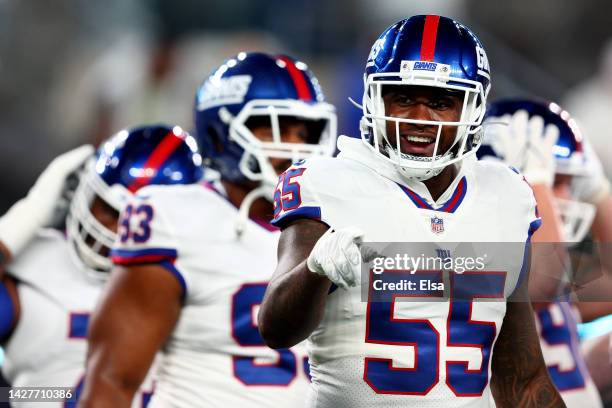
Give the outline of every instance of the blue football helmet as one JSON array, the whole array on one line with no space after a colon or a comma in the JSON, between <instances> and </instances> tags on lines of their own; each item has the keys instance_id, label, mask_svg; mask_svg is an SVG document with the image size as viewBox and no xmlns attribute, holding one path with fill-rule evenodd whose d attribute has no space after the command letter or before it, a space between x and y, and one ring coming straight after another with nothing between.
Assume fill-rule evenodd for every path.
<instances>
[{"instance_id":1,"label":"blue football helmet","mask_svg":"<svg viewBox=\"0 0 612 408\"><path fill-rule=\"evenodd\" d=\"M153 184L169 185L174 184L189 184L198 182L203 177L202 159L198 151L196 140L178 126L154 125L122 130L103 143L95 156L86 164L71 202L66 224L71 248L77 262L81 262L92 275L101 278L105 278L112 265L108 253L114 242L117 234L100 223L92 214L91 207L94 200L97 196L119 213L133 194L142 187Z\"/></svg>"},{"instance_id":2,"label":"blue football helmet","mask_svg":"<svg viewBox=\"0 0 612 408\"><path fill-rule=\"evenodd\" d=\"M482 122L485 112L486 100L490 87L490 74L489 63L483 46L474 33L462 24L449 18L435 15L418 15L395 23L382 33L373 45L366 64L364 79L364 93L361 106L363 113L361 128L362 139L377 154L394 163L402 174L409 179L426 180L440 173L443 168L472 154L478 149L481 140ZM429 120L417 120L386 116L382 87L411 85L442 88L463 93L463 105L459 120L455 122L445 122ZM401 151L399 128L400 123L424 124L437 126L437 136L432 157L417 156ZM442 126L452 126L458 128L452 147L446 152L438 154ZM386 121L395 122L395 136L386 134ZM390 137L395 137L395 144L390 143Z\"/></svg>"},{"instance_id":3,"label":"blue football helmet","mask_svg":"<svg viewBox=\"0 0 612 408\"><path fill-rule=\"evenodd\" d=\"M574 119L556 103L533 99L499 99L490 104L487 109L486 120L491 122L491 126L498 125L493 123L506 115L513 115L518 111L523 110L527 112L529 117L538 116L542 118L545 126L552 125L556 126L559 131L559 136L553 150L555 157L555 174L581 177L587 174L583 145L583 137ZM555 202L563 224L564 239L568 242L573 243L581 241L589 230L596 211L595 207L589 203L556 197ZM504 161L506 155L494 141L486 138L477 154L480 159L490 157Z\"/></svg>"},{"instance_id":4,"label":"blue football helmet","mask_svg":"<svg viewBox=\"0 0 612 408\"><path fill-rule=\"evenodd\" d=\"M534 99L499 99L490 104L486 114L486 118L499 117L513 114L520 110L525 110L530 116L539 116L543 118L545 126L551 124L555 125L559 131L559 136L554 148L556 173L574 176L580 176L585 174L585 160L581 133L575 121L568 112L562 109L557 103ZM503 152L496 152L487 144L482 146L482 152L479 151L478 156L503 154Z\"/></svg>"},{"instance_id":5,"label":"blue football helmet","mask_svg":"<svg viewBox=\"0 0 612 408\"><path fill-rule=\"evenodd\" d=\"M326 103L318 81L305 64L290 57L243 52L225 62L210 75L197 90L195 98L195 121L197 136L207 166L219 172L222 178L240 184L248 180L259 182L265 188L267 197L271 199L278 176L270 164L268 158L283 158L295 161L315 155L332 155L335 149L336 133L336 114L333 105ZM293 117L307 123L311 139L304 143L282 143L279 122L281 117ZM248 121L258 117L267 120L272 129L273 141L261 141L249 130Z\"/></svg>"}]
</instances>

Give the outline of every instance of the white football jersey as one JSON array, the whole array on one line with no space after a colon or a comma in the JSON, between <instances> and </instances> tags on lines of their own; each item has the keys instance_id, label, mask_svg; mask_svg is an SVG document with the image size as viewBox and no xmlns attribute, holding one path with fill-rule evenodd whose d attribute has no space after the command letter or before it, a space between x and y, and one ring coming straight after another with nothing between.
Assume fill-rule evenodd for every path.
<instances>
[{"instance_id":1,"label":"white football jersey","mask_svg":"<svg viewBox=\"0 0 612 408\"><path fill-rule=\"evenodd\" d=\"M13 387L69 387L81 390L84 375L87 346L86 336L89 319L102 288L102 283L93 281L74 261L69 251L69 244L61 232L49 229L40 231L32 241L7 268L10 274L18 280L17 289L21 311L19 321L5 346L5 360L2 368L4 376ZM152 391L152 382L148 378L142 389L149 392L139 393L133 404L134 408L146 406ZM13 407L39 407L40 402L22 403L11 402ZM77 406L73 402L45 403L49 407L62 407Z\"/></svg>"},{"instance_id":2,"label":"white football jersey","mask_svg":"<svg viewBox=\"0 0 612 408\"><path fill-rule=\"evenodd\" d=\"M372 153L358 140L342 138L339 142L341 153L337 158L318 158L295 164L281 176L277 187L274 224L282 226L296 218L318 219L333 228L357 227L365 232L365 242L437 242L445 257L454 257L454 247L445 248L444 243L479 242L520 242L520 256L505 269L485 269L491 271L456 273L420 270L417 275L442 283L453 297L458 289L468 296L459 301L394 298L391 302L371 301L372 292L367 290L364 299L359 285L346 291L337 288L328 295L324 319L308 340L312 380L309 407L325 408L394 407L488 407L492 402L490 387L491 353L507 309L504 299L515 290L525 268L524 244L539 224L532 191L522 177L504 165L465 160L455 180L437 202L433 202L424 184L418 182L402 185L383 176L366 159ZM481 298L500 298L500 301L466 301ZM396 271L404 274L403 279L413 276L404 271Z\"/></svg>"},{"instance_id":3,"label":"white football jersey","mask_svg":"<svg viewBox=\"0 0 612 408\"><path fill-rule=\"evenodd\" d=\"M582 354L576 329L577 321L577 311L573 309L568 302L554 302L545 307L536 311L536 323L540 337L542 352L551 377L568 408L580 408L585 407L598 408L603 406L599 393L588 371Z\"/></svg>"},{"instance_id":4,"label":"white football jersey","mask_svg":"<svg viewBox=\"0 0 612 408\"><path fill-rule=\"evenodd\" d=\"M139 190L137 198L127 206L122 218L119 241L113 251L113 262L123 265L156 262L164 266L178 278L184 289L184 300L179 320L162 351L162 357L151 407L297 407L305 405L308 383L306 353L299 348L275 351L266 347L258 332L257 313L269 279L275 268L278 231L270 225L249 220L241 237L234 232L239 212L221 193L208 184L150 187Z\"/></svg>"}]
</instances>

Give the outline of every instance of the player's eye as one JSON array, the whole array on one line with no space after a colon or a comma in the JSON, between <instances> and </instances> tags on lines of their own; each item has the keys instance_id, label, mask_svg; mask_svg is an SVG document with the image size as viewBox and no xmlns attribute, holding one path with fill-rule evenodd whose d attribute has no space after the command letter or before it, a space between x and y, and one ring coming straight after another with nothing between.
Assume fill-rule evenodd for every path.
<instances>
[{"instance_id":1,"label":"player's eye","mask_svg":"<svg viewBox=\"0 0 612 408\"><path fill-rule=\"evenodd\" d=\"M404 105L408 105L413 102L412 97L406 94L393 94L395 95L391 99L393 103L404 106Z\"/></svg>"},{"instance_id":2,"label":"player's eye","mask_svg":"<svg viewBox=\"0 0 612 408\"><path fill-rule=\"evenodd\" d=\"M445 110L454 107L455 103L453 99L448 97L441 97L443 98L439 98L431 100L428 105L432 108L438 110Z\"/></svg>"}]
</instances>

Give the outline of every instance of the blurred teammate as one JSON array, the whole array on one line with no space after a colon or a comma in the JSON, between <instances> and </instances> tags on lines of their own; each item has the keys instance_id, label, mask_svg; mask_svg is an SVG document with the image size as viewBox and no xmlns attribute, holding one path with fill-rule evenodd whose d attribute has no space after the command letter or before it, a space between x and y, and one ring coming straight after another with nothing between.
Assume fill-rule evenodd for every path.
<instances>
[{"instance_id":1,"label":"blurred teammate","mask_svg":"<svg viewBox=\"0 0 612 408\"><path fill-rule=\"evenodd\" d=\"M152 407L294 407L303 405L308 384L305 355L301 349L272 350L266 347L257 330L257 311L274 264L278 232L268 224L273 212L272 199L279 174L295 160L314 155L331 155L334 149L336 121L333 107L325 102L317 81L304 63L285 56L275 56L258 53L241 53L222 65L208 77L196 92L195 115L197 133L209 165L220 173L220 182L202 185L143 189L122 215L121 238L113 251L113 260L118 266L114 271L110 287L92 322L84 406L124 407L140 384L158 350L163 354ZM138 238L134 233L140 224L146 226L147 238ZM152 215L143 220L142 213Z\"/></svg>"},{"instance_id":2,"label":"blurred teammate","mask_svg":"<svg viewBox=\"0 0 612 408\"><path fill-rule=\"evenodd\" d=\"M551 247L554 242L564 242L573 245L583 240L591 225L595 212L593 205L574 199L569 192L571 183L579 183L581 178L586 176L583 138L574 121L558 105L534 100L511 99L494 101L489 108L487 121L492 126L478 155L485 160L495 157L520 170L535 191L543 223L553 229L558 225L561 233L557 236L553 233L539 241L534 235L534 242L547 242L541 246ZM564 276L569 265L558 262L558 276L544 276L532 275L537 281L530 282L530 295L534 304L535 314L543 355L552 379L568 407L602 407L602 402L584 361L577 333L577 310L568 302L555 300L555 297L545 298L537 291L540 286L555 286L555 279L567 281L570 276ZM497 122L505 122L506 126L495 124ZM555 213L560 212L561 218Z\"/></svg>"},{"instance_id":3,"label":"blurred teammate","mask_svg":"<svg viewBox=\"0 0 612 408\"><path fill-rule=\"evenodd\" d=\"M477 162L473 155L479 147L487 94L490 86L488 59L481 43L469 29L450 18L428 15L402 20L387 29L374 44L366 64L361 141L342 136L338 141L340 155L333 159L312 159L287 169L278 186L274 222L282 227L277 267L260 308L260 332L271 347L287 347L308 338L312 380L309 407L439 407L443 406L488 407L493 395L498 406L527 407L564 406L548 376L541 354L527 293L527 279L519 280L528 260L521 254L515 265L498 272L416 272L443 282L452 300L424 301L400 299L408 294L394 296L392 301L374 301L371 289L366 302L359 287L361 268L359 245L365 240L376 242L434 242L452 258L452 242L516 242L523 247L539 224L533 194L521 177L503 164ZM409 280L414 271L394 271ZM479 297L500 298L492 302L478 302Z\"/></svg>"},{"instance_id":4,"label":"blurred teammate","mask_svg":"<svg viewBox=\"0 0 612 408\"><path fill-rule=\"evenodd\" d=\"M119 210L138 188L150 184L183 184L197 182L202 176L201 161L194 139L177 127L149 126L121 131L103 144L94 159L92 146L85 146L60 156L45 170L26 198L15 204L0 221L0 239L14 258L7 266L8 273L0 284L0 337L4 342L6 357L2 370L13 387L77 387L76 393L80 392L85 365L87 331L89 319L110 269L109 251L116 234ZM46 228L63 191L66 178L87 160L72 199L67 219L67 236L57 230ZM146 405L153 387L148 380L141 390L146 391L133 400L135 408Z\"/></svg>"}]
</instances>

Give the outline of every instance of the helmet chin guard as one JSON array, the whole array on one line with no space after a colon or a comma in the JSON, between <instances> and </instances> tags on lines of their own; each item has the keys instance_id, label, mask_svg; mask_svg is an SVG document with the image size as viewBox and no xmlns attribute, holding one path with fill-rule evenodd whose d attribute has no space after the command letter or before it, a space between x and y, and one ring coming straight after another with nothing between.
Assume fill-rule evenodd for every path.
<instances>
[{"instance_id":1,"label":"helmet chin guard","mask_svg":"<svg viewBox=\"0 0 612 408\"><path fill-rule=\"evenodd\" d=\"M97 220L91 211L91 207L97 196L119 213L122 207L132 195L124 186L116 185L109 187L96 173L93 169L95 163L90 162L85 170L81 175L79 185L72 200L66 223L71 252L75 261L83 266L89 276L96 280L105 280L112 266L109 254L118 233L107 228Z\"/></svg>"},{"instance_id":2,"label":"helmet chin guard","mask_svg":"<svg viewBox=\"0 0 612 408\"><path fill-rule=\"evenodd\" d=\"M575 200L571 200L559 198L555 198L554 202L560 216L562 223L562 230L565 242L569 245L574 245L582 241L586 236L591 227L594 218L596 213L596 207L592 204Z\"/></svg>"}]
</instances>

